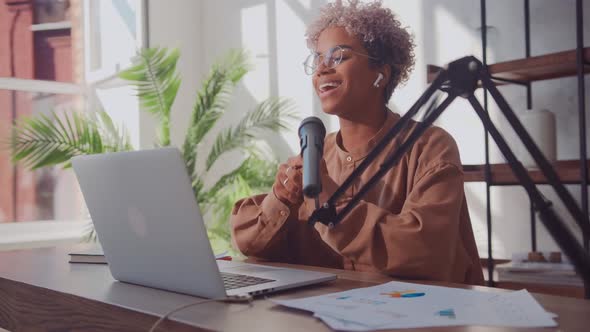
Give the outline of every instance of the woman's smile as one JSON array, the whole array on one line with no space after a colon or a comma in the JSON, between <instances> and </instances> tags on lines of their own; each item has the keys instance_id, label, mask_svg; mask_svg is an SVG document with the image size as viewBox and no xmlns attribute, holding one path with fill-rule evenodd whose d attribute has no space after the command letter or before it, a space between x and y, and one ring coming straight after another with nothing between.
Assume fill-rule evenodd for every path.
<instances>
[{"instance_id":1,"label":"woman's smile","mask_svg":"<svg viewBox=\"0 0 590 332\"><path fill-rule=\"evenodd\" d=\"M333 95L338 92L342 84L342 81L334 80L330 80L320 84L318 88L318 94L321 99L326 98Z\"/></svg>"}]
</instances>

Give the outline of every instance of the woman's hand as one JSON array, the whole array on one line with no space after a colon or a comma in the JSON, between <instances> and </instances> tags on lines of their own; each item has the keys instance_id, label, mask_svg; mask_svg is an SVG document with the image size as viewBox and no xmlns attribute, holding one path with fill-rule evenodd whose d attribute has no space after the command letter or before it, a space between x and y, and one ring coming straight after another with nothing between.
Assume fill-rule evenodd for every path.
<instances>
[{"instance_id":1,"label":"woman's hand","mask_svg":"<svg viewBox=\"0 0 590 332\"><path fill-rule=\"evenodd\" d=\"M303 202L302 183L302 159L300 155L298 155L288 159L287 163L280 164L277 173L273 187L274 193L279 200L288 205L299 205Z\"/></svg>"}]
</instances>

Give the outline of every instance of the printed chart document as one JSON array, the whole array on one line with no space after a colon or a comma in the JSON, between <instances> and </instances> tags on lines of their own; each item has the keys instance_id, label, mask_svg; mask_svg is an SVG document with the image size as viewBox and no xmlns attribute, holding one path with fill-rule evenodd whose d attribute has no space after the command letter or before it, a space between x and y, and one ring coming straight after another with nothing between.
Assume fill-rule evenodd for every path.
<instances>
[{"instance_id":1,"label":"printed chart document","mask_svg":"<svg viewBox=\"0 0 590 332\"><path fill-rule=\"evenodd\" d=\"M292 300L274 300L276 304L312 312L334 330L353 331L367 331L383 329L469 325L478 325L524 327L552 327L557 325L553 319L553 314L546 312L526 290L510 292L486 292L392 281L381 285L312 297Z\"/></svg>"}]
</instances>

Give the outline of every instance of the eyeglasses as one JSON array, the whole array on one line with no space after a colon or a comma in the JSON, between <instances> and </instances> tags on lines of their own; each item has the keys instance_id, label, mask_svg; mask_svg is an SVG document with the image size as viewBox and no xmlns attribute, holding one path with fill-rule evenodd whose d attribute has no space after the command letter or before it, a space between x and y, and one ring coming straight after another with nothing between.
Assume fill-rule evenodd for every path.
<instances>
[{"instance_id":1,"label":"eyeglasses","mask_svg":"<svg viewBox=\"0 0 590 332\"><path fill-rule=\"evenodd\" d=\"M379 60L364 53L357 52L348 47L339 45L332 48L325 54L321 54L316 52L312 52L306 59L303 63L305 74L311 75L315 73L320 63L322 63L322 57L323 59L323 63L326 68L334 68L342 62L344 55L346 51L367 57L374 60Z\"/></svg>"}]
</instances>

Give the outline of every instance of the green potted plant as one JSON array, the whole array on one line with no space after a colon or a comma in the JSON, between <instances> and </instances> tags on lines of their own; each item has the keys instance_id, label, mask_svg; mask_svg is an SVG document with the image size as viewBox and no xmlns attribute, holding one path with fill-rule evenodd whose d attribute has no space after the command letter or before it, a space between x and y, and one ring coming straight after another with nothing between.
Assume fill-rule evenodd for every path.
<instances>
[{"instance_id":1,"label":"green potted plant","mask_svg":"<svg viewBox=\"0 0 590 332\"><path fill-rule=\"evenodd\" d=\"M276 159L260 150L255 139L262 131L278 132L287 128L288 122L296 117L292 102L281 98L270 98L256 105L244 115L237 125L223 129L216 137L203 162L199 162L198 151L202 151L203 140L225 112L234 87L250 69L245 51L233 50L213 65L197 94L184 142L181 148L191 180L196 199L203 211L212 217L207 224L209 235L215 251L231 250L228 220L234 202L242 197L269 190L273 182L277 164ZM69 159L77 155L131 150L125 130L116 127L107 113L100 110L93 113L68 113L60 117L54 112L20 120L14 125L10 145L13 161L21 163L30 169L56 165L70 167ZM170 146L170 126L171 110L182 80L175 67L180 55L179 49L149 48L141 50L133 60L131 67L121 72L118 76L135 86L142 110L153 114L159 123L156 146ZM231 171L219 177L212 185L206 186L204 180L222 155L235 150L241 151L245 159Z\"/></svg>"}]
</instances>

